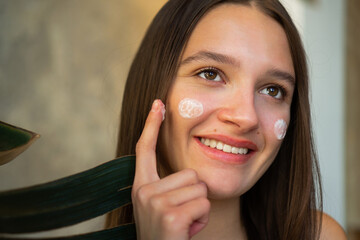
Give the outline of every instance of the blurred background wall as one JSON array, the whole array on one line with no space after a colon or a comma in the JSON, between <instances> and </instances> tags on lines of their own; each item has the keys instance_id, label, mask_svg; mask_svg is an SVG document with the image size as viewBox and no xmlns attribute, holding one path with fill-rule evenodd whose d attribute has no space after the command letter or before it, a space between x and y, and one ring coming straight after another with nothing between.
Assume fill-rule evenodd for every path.
<instances>
[{"instance_id":1,"label":"blurred background wall","mask_svg":"<svg viewBox=\"0 0 360 240\"><path fill-rule=\"evenodd\" d=\"M104 1L94 0L0 0L0 120L40 133L42 137L17 159L0 167L0 190L11 189L50 181L91 168L114 158L119 113L123 89L129 66L146 29L156 12L164 4L165 0L108 0ZM102 217L88 223L53 232L52 235L60 235L97 230L103 228Z\"/></svg>"},{"instance_id":2,"label":"blurred background wall","mask_svg":"<svg viewBox=\"0 0 360 240\"><path fill-rule=\"evenodd\" d=\"M314 136L318 153L323 182L324 211L336 219L342 226L346 226L345 205L345 115L345 87L346 83L345 78L345 40L346 36L345 21L345 0L291 0L283 1L285 5L291 12L302 36L304 46L308 56L311 96L312 112Z\"/></svg>"},{"instance_id":3,"label":"blurred background wall","mask_svg":"<svg viewBox=\"0 0 360 240\"><path fill-rule=\"evenodd\" d=\"M359 45L360 41L360 33L359 29L360 19L360 1L356 0L348 0L346 10L346 32L346 87L346 125L345 129L346 143L345 151L346 167L346 213L347 227L349 234L349 239L360 239L360 189L359 185L360 181L360 163L359 159L360 153L360 104L360 96L359 92L360 86L360 49Z\"/></svg>"},{"instance_id":4,"label":"blurred background wall","mask_svg":"<svg viewBox=\"0 0 360 240\"><path fill-rule=\"evenodd\" d=\"M40 133L42 137L28 150L15 160L0 167L0 190L11 189L49 181L88 169L113 158L115 150L117 126L124 83L129 66L146 28L157 11L166 0L102 0L0 0L0 120ZM353 15L359 16L360 8L348 8L347 4L356 4L356 0L281 0L290 12L302 35L307 52L310 66L314 127L324 185L324 210L334 217L345 228L360 229L360 208L357 204L360 200L356 170L360 167L355 155L349 160L349 151L354 154L358 146L348 150L349 135L354 129L346 130L348 126L348 113L358 112L359 105L354 98L348 99L345 94L349 76L346 62L349 52L355 54L354 59L359 59L359 48L354 43L351 51L346 52L347 34L352 31L346 30L349 9L353 11ZM54 231L51 235L60 235L92 231L101 229L103 218L98 218L87 223ZM359 140L359 134L354 134L352 141ZM357 83L356 74L352 74L353 82ZM351 127L356 125L356 113Z\"/></svg>"}]
</instances>

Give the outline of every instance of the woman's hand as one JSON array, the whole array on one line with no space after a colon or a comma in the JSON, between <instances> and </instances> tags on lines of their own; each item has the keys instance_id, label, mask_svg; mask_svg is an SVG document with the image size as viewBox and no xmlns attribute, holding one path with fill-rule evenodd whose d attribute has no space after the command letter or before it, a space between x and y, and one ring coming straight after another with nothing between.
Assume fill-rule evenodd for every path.
<instances>
[{"instance_id":1,"label":"woman's hand","mask_svg":"<svg viewBox=\"0 0 360 240\"><path fill-rule=\"evenodd\" d=\"M210 208L210 203L207 197L207 188L205 184L200 181L195 170L190 169L186 169L168 176L162 179L158 175L156 165L156 154L155 152L157 139L161 123L163 119L164 105L160 100L155 100L147 119L141 136L136 146L136 170L132 193L132 200L134 208L135 219L138 239L145 240L162 240L160 239L182 240L189 239L203 229L206 225L208 221Z\"/></svg>"}]
</instances>

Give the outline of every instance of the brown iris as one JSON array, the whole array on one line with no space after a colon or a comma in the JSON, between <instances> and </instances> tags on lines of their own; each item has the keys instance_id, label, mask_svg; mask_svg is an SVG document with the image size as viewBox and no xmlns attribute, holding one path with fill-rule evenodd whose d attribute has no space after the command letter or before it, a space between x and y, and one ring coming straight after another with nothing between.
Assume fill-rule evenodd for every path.
<instances>
[{"instance_id":1,"label":"brown iris","mask_svg":"<svg viewBox=\"0 0 360 240\"><path fill-rule=\"evenodd\" d=\"M279 93L279 89L274 87L268 87L267 90L269 95L273 97L279 96L278 95Z\"/></svg>"},{"instance_id":2,"label":"brown iris","mask_svg":"<svg viewBox=\"0 0 360 240\"><path fill-rule=\"evenodd\" d=\"M218 74L217 73L213 71L207 70L208 71L204 71L204 75L206 79L211 80L215 80Z\"/></svg>"}]
</instances>

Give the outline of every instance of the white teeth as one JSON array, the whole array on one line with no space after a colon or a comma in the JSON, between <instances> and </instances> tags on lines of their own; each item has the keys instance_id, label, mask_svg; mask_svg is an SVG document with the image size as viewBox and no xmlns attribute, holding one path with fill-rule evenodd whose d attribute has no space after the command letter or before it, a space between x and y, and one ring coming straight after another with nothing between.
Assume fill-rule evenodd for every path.
<instances>
[{"instance_id":1,"label":"white teeth","mask_svg":"<svg viewBox=\"0 0 360 240\"><path fill-rule=\"evenodd\" d=\"M239 148L233 147L232 146L231 151L232 153L237 154L239 153Z\"/></svg>"},{"instance_id":2,"label":"white teeth","mask_svg":"<svg viewBox=\"0 0 360 240\"><path fill-rule=\"evenodd\" d=\"M210 145L208 145L212 148L215 148L217 146L217 142L214 140L210 140Z\"/></svg>"},{"instance_id":3,"label":"white teeth","mask_svg":"<svg viewBox=\"0 0 360 240\"><path fill-rule=\"evenodd\" d=\"M223 150L223 143L219 141L220 142L217 142L216 148L219 150Z\"/></svg>"},{"instance_id":4,"label":"white teeth","mask_svg":"<svg viewBox=\"0 0 360 240\"><path fill-rule=\"evenodd\" d=\"M244 155L248 153L248 148L239 148L228 145L223 143L224 142L214 140L214 139L201 138L201 143L202 143L207 146L213 148L217 148L215 149L221 150L227 153L240 154Z\"/></svg>"},{"instance_id":5,"label":"white teeth","mask_svg":"<svg viewBox=\"0 0 360 240\"><path fill-rule=\"evenodd\" d=\"M232 147L230 145L224 144L223 149L224 152L230 153L232 149Z\"/></svg>"},{"instance_id":6,"label":"white teeth","mask_svg":"<svg viewBox=\"0 0 360 240\"><path fill-rule=\"evenodd\" d=\"M248 150L249 149L244 148L240 148L240 149L239 153L242 154L247 154Z\"/></svg>"}]
</instances>

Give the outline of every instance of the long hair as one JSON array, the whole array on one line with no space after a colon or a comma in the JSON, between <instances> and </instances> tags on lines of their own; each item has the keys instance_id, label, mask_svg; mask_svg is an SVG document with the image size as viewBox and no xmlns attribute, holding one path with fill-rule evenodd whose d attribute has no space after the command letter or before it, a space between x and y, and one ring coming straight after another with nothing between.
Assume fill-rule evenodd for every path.
<instances>
[{"instance_id":1,"label":"long hair","mask_svg":"<svg viewBox=\"0 0 360 240\"><path fill-rule=\"evenodd\" d=\"M167 92L175 78L182 53L193 30L201 17L217 5L225 3L235 3L254 7L273 19L282 26L286 34L290 49L295 72L296 83L290 113L290 121L286 136L274 161L267 171L251 189L241 196L241 216L249 239L317 239L320 233L322 204L320 174L312 137L309 98L308 74L306 57L299 34L290 17L285 9L278 0L169 0L158 13L148 29L132 64L128 75L123 98L117 149L117 156L135 154L135 146L140 136L153 101L158 98L166 102ZM108 214L106 227L112 227L134 221L131 203ZM168 164L159 156L158 165L164 168Z\"/></svg>"}]
</instances>

